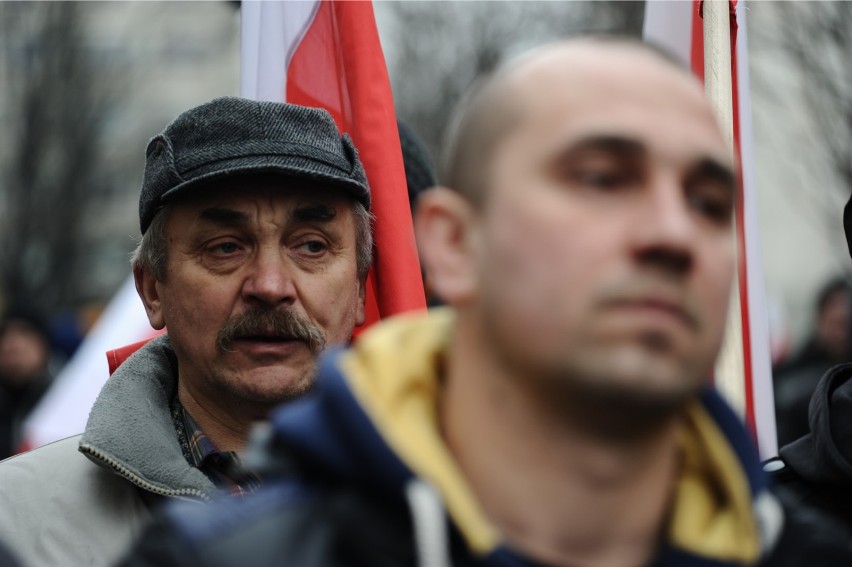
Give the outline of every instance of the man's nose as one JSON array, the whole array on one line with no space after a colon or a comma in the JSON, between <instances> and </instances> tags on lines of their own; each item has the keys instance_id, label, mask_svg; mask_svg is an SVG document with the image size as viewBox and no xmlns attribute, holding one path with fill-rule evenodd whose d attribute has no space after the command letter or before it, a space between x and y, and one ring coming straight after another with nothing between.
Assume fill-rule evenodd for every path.
<instances>
[{"instance_id":1,"label":"man's nose","mask_svg":"<svg viewBox=\"0 0 852 567\"><path fill-rule=\"evenodd\" d=\"M261 248L254 259L250 271L243 285L243 298L250 302L259 302L273 307L283 304L294 304L297 294L293 273L293 267L288 261L285 252L278 246L274 247Z\"/></svg>"},{"instance_id":2,"label":"man's nose","mask_svg":"<svg viewBox=\"0 0 852 567\"><path fill-rule=\"evenodd\" d=\"M692 269L697 235L695 217L690 211L684 189L678 181L673 179L660 179L649 193L649 197L643 210L645 214L640 221L635 249L635 255L638 261L648 266L673 275L684 275Z\"/></svg>"}]
</instances>

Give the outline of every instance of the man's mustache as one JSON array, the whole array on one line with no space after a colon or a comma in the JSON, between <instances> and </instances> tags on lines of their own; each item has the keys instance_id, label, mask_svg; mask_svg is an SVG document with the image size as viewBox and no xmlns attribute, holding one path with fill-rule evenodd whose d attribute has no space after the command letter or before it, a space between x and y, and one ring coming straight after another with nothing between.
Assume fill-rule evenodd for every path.
<instances>
[{"instance_id":1,"label":"man's mustache","mask_svg":"<svg viewBox=\"0 0 852 567\"><path fill-rule=\"evenodd\" d=\"M288 309L264 309L254 307L224 323L217 336L217 347L224 352L230 352L234 340L242 338L267 338L271 340L299 340L305 342L313 354L318 354L326 348L326 340L321 330L314 325L304 316Z\"/></svg>"}]
</instances>

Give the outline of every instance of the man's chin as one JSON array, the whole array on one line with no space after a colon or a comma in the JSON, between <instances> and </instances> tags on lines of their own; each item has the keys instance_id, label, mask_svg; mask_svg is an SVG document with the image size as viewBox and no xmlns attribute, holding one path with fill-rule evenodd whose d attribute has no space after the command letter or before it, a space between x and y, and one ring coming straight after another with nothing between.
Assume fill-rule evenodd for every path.
<instances>
[{"instance_id":1,"label":"man's chin","mask_svg":"<svg viewBox=\"0 0 852 567\"><path fill-rule=\"evenodd\" d=\"M706 378L698 369L701 367L696 356L690 356L670 348L651 347L644 341L626 343L596 352L588 352L586 368L596 377L596 381L606 384L620 385L629 391L656 393L664 397L670 393L675 395L679 392L693 393L700 389Z\"/></svg>"},{"instance_id":2,"label":"man's chin","mask_svg":"<svg viewBox=\"0 0 852 567\"><path fill-rule=\"evenodd\" d=\"M675 361L664 358L630 356L621 358L611 352L608 357L599 357L589 364L573 366L563 376L552 395L555 399L562 399L566 409L586 422L588 426L609 437L630 437L644 435L680 415L690 401L695 399L704 387L705 380Z\"/></svg>"},{"instance_id":3,"label":"man's chin","mask_svg":"<svg viewBox=\"0 0 852 567\"><path fill-rule=\"evenodd\" d=\"M291 368L282 369L279 365L263 365L240 372L237 380L225 386L231 395L244 401L266 407L270 407L300 398L307 394L312 388L314 384L315 369L313 365L308 368L302 368L297 371Z\"/></svg>"}]
</instances>

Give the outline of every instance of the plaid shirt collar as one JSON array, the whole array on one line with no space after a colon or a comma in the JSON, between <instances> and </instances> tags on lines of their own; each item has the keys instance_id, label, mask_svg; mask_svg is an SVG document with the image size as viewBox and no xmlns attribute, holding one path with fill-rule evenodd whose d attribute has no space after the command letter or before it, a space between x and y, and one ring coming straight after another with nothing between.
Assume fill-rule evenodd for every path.
<instances>
[{"instance_id":1,"label":"plaid shirt collar","mask_svg":"<svg viewBox=\"0 0 852 567\"><path fill-rule=\"evenodd\" d=\"M231 451L219 451L186 410L175 395L171 404L171 411L178 440L183 454L189 464L203 472L217 487L227 489L233 494L242 495L252 492L259 486L260 482L256 476L244 470L237 454Z\"/></svg>"}]
</instances>

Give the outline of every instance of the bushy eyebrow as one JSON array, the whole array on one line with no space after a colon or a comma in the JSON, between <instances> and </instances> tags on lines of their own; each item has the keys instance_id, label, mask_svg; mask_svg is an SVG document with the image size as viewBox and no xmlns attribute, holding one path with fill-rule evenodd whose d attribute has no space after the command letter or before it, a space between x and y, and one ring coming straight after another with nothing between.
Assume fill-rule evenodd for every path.
<instances>
[{"instance_id":1,"label":"bushy eyebrow","mask_svg":"<svg viewBox=\"0 0 852 567\"><path fill-rule=\"evenodd\" d=\"M613 135L595 135L581 139L567 148L563 155L566 156L585 152L600 151L626 158L641 158L648 154L648 150L640 141L630 138ZM688 177L693 178L699 177L715 180L730 188L731 192L735 191L737 186L735 173L732 168L711 157L705 157L698 160L689 170Z\"/></svg>"},{"instance_id":2,"label":"bushy eyebrow","mask_svg":"<svg viewBox=\"0 0 852 567\"><path fill-rule=\"evenodd\" d=\"M734 171L729 167L711 158L706 158L701 160L694 166L691 169L688 177L693 179L698 178L714 180L720 183L733 194L737 188L736 177Z\"/></svg>"},{"instance_id":3,"label":"bushy eyebrow","mask_svg":"<svg viewBox=\"0 0 852 567\"><path fill-rule=\"evenodd\" d=\"M642 157L648 153L646 147L640 142L634 139L613 135L596 135L582 138L570 145L562 155L578 154L585 152L600 151L625 157Z\"/></svg>"},{"instance_id":4,"label":"bushy eyebrow","mask_svg":"<svg viewBox=\"0 0 852 567\"><path fill-rule=\"evenodd\" d=\"M237 210L221 207L210 207L199 212L199 218L217 225L228 226L244 226L250 223L250 219L247 213ZM337 213L335 209L326 205L316 204L295 207L290 216L290 221L299 223L312 222L317 222L324 223L329 222L335 218Z\"/></svg>"},{"instance_id":5,"label":"bushy eyebrow","mask_svg":"<svg viewBox=\"0 0 852 567\"><path fill-rule=\"evenodd\" d=\"M326 223L332 221L336 216L337 212L334 208L320 204L297 206L292 212L290 220L293 222L317 222Z\"/></svg>"},{"instance_id":6,"label":"bushy eyebrow","mask_svg":"<svg viewBox=\"0 0 852 567\"><path fill-rule=\"evenodd\" d=\"M249 217L246 213L237 210L219 207L211 207L201 211L199 215L200 219L219 225L228 226L243 226L249 224Z\"/></svg>"}]
</instances>

